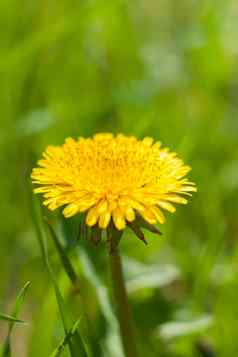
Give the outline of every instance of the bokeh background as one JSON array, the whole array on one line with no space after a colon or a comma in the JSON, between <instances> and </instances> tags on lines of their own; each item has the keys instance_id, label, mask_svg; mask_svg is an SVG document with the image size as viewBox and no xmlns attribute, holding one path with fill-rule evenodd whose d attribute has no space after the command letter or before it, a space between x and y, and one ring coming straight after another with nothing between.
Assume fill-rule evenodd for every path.
<instances>
[{"instance_id":1,"label":"bokeh background","mask_svg":"<svg viewBox=\"0 0 238 357\"><path fill-rule=\"evenodd\" d=\"M47 144L62 144L65 137L89 136L99 131L121 132L139 137L152 136L179 153L193 169L189 177L198 184L198 190L187 207L178 207L177 214L169 216L161 238L148 234L149 245L145 246L127 231L121 245L139 347L142 356L155 357L229 357L238 355L238 268L237 264L238 254L238 145L238 4L236 0L200 0L139 0L135 1L115 0L110 1L92 0L30 1L0 0L0 170L0 312L9 313L20 288L29 280L31 284L21 316L28 324L15 327L12 344L14 356L47 357L54 350L63 335L52 284L42 261L32 221L29 174ZM90 316L97 328L98 339L108 343L108 357L122 357L113 315L113 304L109 307L110 293L104 288L109 285L108 259L105 243L98 248L79 242L77 253L72 256L82 281ZM64 296L70 295L67 279L52 248L51 257ZM6 322L0 321L0 339L4 340L6 333Z\"/></svg>"}]
</instances>

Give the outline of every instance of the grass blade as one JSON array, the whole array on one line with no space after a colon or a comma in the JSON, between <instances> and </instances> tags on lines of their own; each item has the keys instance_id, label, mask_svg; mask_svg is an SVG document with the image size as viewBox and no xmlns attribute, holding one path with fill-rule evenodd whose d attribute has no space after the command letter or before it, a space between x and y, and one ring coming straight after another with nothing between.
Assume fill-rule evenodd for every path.
<instances>
[{"instance_id":1,"label":"grass blade","mask_svg":"<svg viewBox=\"0 0 238 357\"><path fill-rule=\"evenodd\" d=\"M2 357L7 357L11 356L11 352L10 341L12 331L15 324L15 323L24 322L17 318L23 303L24 302L27 291L30 285L30 282L27 282L21 290L18 295L16 299L15 304L13 308L12 315L9 320L9 316L5 315L1 315L3 319L4 316L8 318L9 324L8 333L5 341L3 347Z\"/></svg>"},{"instance_id":2,"label":"grass blade","mask_svg":"<svg viewBox=\"0 0 238 357\"><path fill-rule=\"evenodd\" d=\"M69 333L72 322L71 314L66 305L60 291L57 283L55 279L52 271L50 271L51 278L54 286L55 292L56 297L61 317L63 325L65 332L66 336ZM74 335L68 344L71 356L72 357L87 357L88 355L85 349L84 344L80 335L77 330L76 330Z\"/></svg>"},{"instance_id":3,"label":"grass blade","mask_svg":"<svg viewBox=\"0 0 238 357\"><path fill-rule=\"evenodd\" d=\"M57 251L59 255L62 265L63 266L65 271L72 283L74 285L78 284L78 278L76 273L65 251L52 226L48 220L46 219L45 218L45 222L48 228L50 234L52 238L55 245Z\"/></svg>"},{"instance_id":4,"label":"grass blade","mask_svg":"<svg viewBox=\"0 0 238 357\"><path fill-rule=\"evenodd\" d=\"M5 314L0 313L0 320L2 320L13 323L26 323L23 321L15 318L15 317Z\"/></svg>"},{"instance_id":5,"label":"grass blade","mask_svg":"<svg viewBox=\"0 0 238 357\"><path fill-rule=\"evenodd\" d=\"M20 291L16 299L16 301L13 309L12 314L15 318L17 317L19 313L23 303L24 302L27 291L30 285L30 284L29 280L23 287ZM13 327L13 322L10 326L10 331Z\"/></svg>"},{"instance_id":6,"label":"grass blade","mask_svg":"<svg viewBox=\"0 0 238 357\"><path fill-rule=\"evenodd\" d=\"M53 271L50 264L48 256L46 240L46 236L47 232L45 231L45 227L43 224L41 210L38 203L33 196L33 205L32 207L34 211L32 212L33 220L36 230L38 240L45 265L52 282L55 292L57 302L61 318L65 333L67 336L70 330L70 329L73 324L71 316L71 313L66 305L61 293L56 279ZM87 357L88 355L85 348L83 341L77 329L73 336L70 340L68 344L70 352L71 357Z\"/></svg>"},{"instance_id":7,"label":"grass blade","mask_svg":"<svg viewBox=\"0 0 238 357\"><path fill-rule=\"evenodd\" d=\"M68 335L67 333L64 338L60 343L53 353L49 356L52 357L59 357L64 350L67 345L68 345L70 341L74 336L77 331L77 329L81 320L82 319L78 319L74 324L72 328L68 331Z\"/></svg>"}]
</instances>

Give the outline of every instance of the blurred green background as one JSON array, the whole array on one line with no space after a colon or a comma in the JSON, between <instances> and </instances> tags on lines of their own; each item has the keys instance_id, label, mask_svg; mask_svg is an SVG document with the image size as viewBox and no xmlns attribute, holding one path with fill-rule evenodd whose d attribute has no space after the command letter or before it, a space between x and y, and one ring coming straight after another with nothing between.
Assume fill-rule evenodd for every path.
<instances>
[{"instance_id":1,"label":"blurred green background","mask_svg":"<svg viewBox=\"0 0 238 357\"><path fill-rule=\"evenodd\" d=\"M139 0L131 2L123 0L100 1L92 0L30 1L0 0L0 121L1 125L0 136L0 215L0 312L10 313L17 293L26 281L32 281L21 317L29 323L15 328L13 338L13 356L45 357L50 355L63 336L52 285L43 264L32 221L29 193L29 174L47 144L62 144L66 136L89 136L99 131L121 132L139 137L152 136L179 153L186 163L192 166L191 179L197 183L198 189L188 206L178 207L177 213L168 217L166 224L162 228L163 238L147 235L150 244L146 247L127 231L121 245L130 292L130 297L141 356L156 357L234 357L238 355L238 268L237 264L238 252L238 145L238 4L236 0L200 0ZM96 248L79 242L78 253L71 253L82 280L89 315L96 327L98 339L108 344L108 357L122 357L113 312L107 305L110 291L106 299L105 286L109 284L108 259L105 245ZM52 249L52 261L64 296L70 296L67 279ZM0 322L0 343L4 340L6 333L6 322Z\"/></svg>"}]
</instances>

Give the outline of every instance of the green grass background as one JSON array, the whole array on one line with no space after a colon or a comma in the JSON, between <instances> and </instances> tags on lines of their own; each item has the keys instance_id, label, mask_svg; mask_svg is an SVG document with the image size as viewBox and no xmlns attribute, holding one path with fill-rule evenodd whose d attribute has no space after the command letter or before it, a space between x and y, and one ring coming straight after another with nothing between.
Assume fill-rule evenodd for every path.
<instances>
[{"instance_id":1,"label":"green grass background","mask_svg":"<svg viewBox=\"0 0 238 357\"><path fill-rule=\"evenodd\" d=\"M192 166L191 179L197 183L198 189L188 206L178 207L177 214L169 216L166 225L162 226L163 238L148 235L148 248L127 231L121 245L128 278L137 278L139 285L130 295L140 353L149 357L234 357L238 355L238 268L237 264L238 252L238 155L238 5L236 0L202 0L198 2L187 0L136 0L34 1L0 0L0 7L0 263L0 311L9 313L17 293L28 279L31 283L21 317L28 321L28 325L15 327L13 338L13 356L48 357L63 337L63 333L51 282L43 264L32 221L29 194L29 174L47 144L62 144L66 136L89 136L99 131L121 132L139 137L152 136L180 154L186 163ZM104 299L100 294L110 281L106 245L96 248L79 242L79 255L69 249L82 281L87 309L95 327L97 339L103 341L112 336L110 357L120 357L117 334L113 329L114 325L103 308ZM52 246L51 257L63 295L71 299L73 294ZM165 337L161 331L172 321L177 322ZM6 323L1 321L0 337L3 342L6 332ZM77 319L81 313L77 301L71 302ZM67 245L73 244L67 235ZM165 281L158 281L161 274ZM188 328L183 330L183 321Z\"/></svg>"}]
</instances>

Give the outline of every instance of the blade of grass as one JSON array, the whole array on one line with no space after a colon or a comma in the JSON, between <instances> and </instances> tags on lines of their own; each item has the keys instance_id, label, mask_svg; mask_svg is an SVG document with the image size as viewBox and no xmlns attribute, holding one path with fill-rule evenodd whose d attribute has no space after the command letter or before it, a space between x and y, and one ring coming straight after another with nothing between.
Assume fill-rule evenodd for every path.
<instances>
[{"instance_id":1,"label":"blade of grass","mask_svg":"<svg viewBox=\"0 0 238 357\"><path fill-rule=\"evenodd\" d=\"M26 323L22 320L16 319L15 317L5 314L0 313L0 320L1 320L13 323Z\"/></svg>"},{"instance_id":2,"label":"blade of grass","mask_svg":"<svg viewBox=\"0 0 238 357\"><path fill-rule=\"evenodd\" d=\"M47 248L45 235L47 233L44 228L41 211L38 203L33 196L33 207L34 211L32 213L33 217L33 221L35 224L37 236L40 247L42 253L42 257L54 288L57 302L61 318L66 335L67 335L72 325L72 321L71 314L62 296L56 279L48 258ZM81 336L77 330L72 338L69 342L68 346L70 351L71 357L87 357L88 355L83 342Z\"/></svg>"},{"instance_id":3,"label":"blade of grass","mask_svg":"<svg viewBox=\"0 0 238 357\"><path fill-rule=\"evenodd\" d=\"M15 318L17 317L19 313L26 296L26 294L30 285L30 281L26 282L22 289L20 291L16 299L16 301L13 309L12 314ZM12 329L13 325L12 323L10 326L10 330Z\"/></svg>"},{"instance_id":4,"label":"blade of grass","mask_svg":"<svg viewBox=\"0 0 238 357\"><path fill-rule=\"evenodd\" d=\"M46 217L44 220L48 228L50 234L52 238L55 245L56 249L58 253L62 264L66 273L71 281L73 285L79 285L78 282L78 278L76 273L67 255L56 234L55 231L50 223Z\"/></svg>"},{"instance_id":5,"label":"blade of grass","mask_svg":"<svg viewBox=\"0 0 238 357\"><path fill-rule=\"evenodd\" d=\"M30 282L27 282L21 290L18 295L16 299L15 304L13 308L12 315L13 319L9 320L10 323L9 324L8 333L5 341L3 347L2 357L7 357L11 356L11 352L10 341L12 331L16 322L20 322L19 321L17 318L23 303L28 289L30 285Z\"/></svg>"},{"instance_id":6,"label":"blade of grass","mask_svg":"<svg viewBox=\"0 0 238 357\"><path fill-rule=\"evenodd\" d=\"M51 357L56 357L60 356L63 351L75 334L78 328L79 324L81 320L82 319L78 319L74 324L73 326L68 332L58 346L50 356Z\"/></svg>"}]
</instances>

